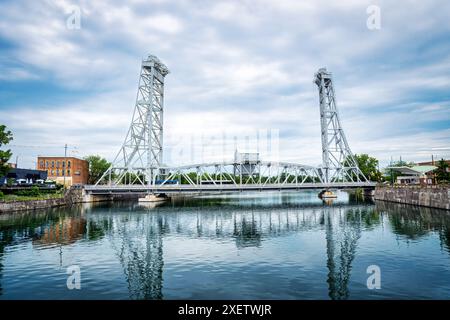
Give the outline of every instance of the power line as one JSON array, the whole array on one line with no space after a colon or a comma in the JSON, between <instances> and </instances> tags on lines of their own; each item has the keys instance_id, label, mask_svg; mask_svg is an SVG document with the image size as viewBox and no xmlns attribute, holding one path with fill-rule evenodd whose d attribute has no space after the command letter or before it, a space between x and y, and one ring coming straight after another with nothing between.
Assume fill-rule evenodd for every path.
<instances>
[{"instance_id":1,"label":"power line","mask_svg":"<svg viewBox=\"0 0 450 320\"><path fill-rule=\"evenodd\" d=\"M23 145L9 144L7 145L11 147L26 148L65 148L65 145L58 146L56 145L46 145L48 146L42 145ZM79 148L75 146L67 146L68 148L77 149Z\"/></svg>"}]
</instances>

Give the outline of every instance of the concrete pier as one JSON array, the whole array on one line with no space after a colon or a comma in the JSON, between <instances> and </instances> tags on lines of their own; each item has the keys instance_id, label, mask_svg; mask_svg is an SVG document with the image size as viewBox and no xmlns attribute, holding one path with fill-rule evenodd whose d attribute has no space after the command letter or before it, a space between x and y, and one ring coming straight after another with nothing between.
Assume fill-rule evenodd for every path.
<instances>
[{"instance_id":1,"label":"concrete pier","mask_svg":"<svg viewBox=\"0 0 450 320\"><path fill-rule=\"evenodd\" d=\"M337 197L337 195L333 192L329 190L324 190L320 192L318 196L322 199L324 200L331 199L336 199Z\"/></svg>"},{"instance_id":2,"label":"concrete pier","mask_svg":"<svg viewBox=\"0 0 450 320\"><path fill-rule=\"evenodd\" d=\"M143 203L148 202L152 203L153 202L162 202L167 201L170 199L167 195L163 194L157 194L159 195L153 194L147 194L145 197L141 198L140 197L138 201L141 203L142 201Z\"/></svg>"}]
</instances>

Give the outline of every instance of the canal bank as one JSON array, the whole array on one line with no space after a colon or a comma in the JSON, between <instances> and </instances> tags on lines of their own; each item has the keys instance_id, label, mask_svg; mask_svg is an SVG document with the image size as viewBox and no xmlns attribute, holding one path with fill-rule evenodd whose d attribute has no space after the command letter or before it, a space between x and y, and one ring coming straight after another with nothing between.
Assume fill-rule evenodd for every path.
<instances>
[{"instance_id":1,"label":"canal bank","mask_svg":"<svg viewBox=\"0 0 450 320\"><path fill-rule=\"evenodd\" d=\"M65 192L65 194L60 197L54 197L46 199L27 200L5 201L0 202L0 214L20 211L31 210L35 210L51 208L63 206L83 202L83 192L81 188L75 189L70 189Z\"/></svg>"},{"instance_id":2,"label":"canal bank","mask_svg":"<svg viewBox=\"0 0 450 320\"><path fill-rule=\"evenodd\" d=\"M406 204L450 210L450 188L446 186L378 186L375 188L374 199L377 200Z\"/></svg>"},{"instance_id":3,"label":"canal bank","mask_svg":"<svg viewBox=\"0 0 450 320\"><path fill-rule=\"evenodd\" d=\"M54 198L30 200L4 201L0 201L0 214L10 213L14 212L30 210L37 210L46 209L64 206L69 206L74 204L110 201L138 201L139 197L144 197L146 194L139 194L129 193L119 194L99 195L93 196L85 192L84 188L80 187L73 187L66 191L64 195L59 198Z\"/></svg>"}]
</instances>

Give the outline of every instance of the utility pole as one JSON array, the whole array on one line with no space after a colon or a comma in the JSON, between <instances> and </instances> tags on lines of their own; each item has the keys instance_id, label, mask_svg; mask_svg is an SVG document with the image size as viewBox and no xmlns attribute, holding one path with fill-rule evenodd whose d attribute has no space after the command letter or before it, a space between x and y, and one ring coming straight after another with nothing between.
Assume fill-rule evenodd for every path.
<instances>
[{"instance_id":1,"label":"utility pole","mask_svg":"<svg viewBox=\"0 0 450 320\"><path fill-rule=\"evenodd\" d=\"M67 144L65 144L64 150L65 148L64 157L63 170L64 184L63 182L64 186L64 191L66 188L66 178L67 162Z\"/></svg>"},{"instance_id":2,"label":"utility pole","mask_svg":"<svg viewBox=\"0 0 450 320\"><path fill-rule=\"evenodd\" d=\"M392 171L393 159L391 155L390 167L391 167L390 171L391 175L391 186L395 185L394 184L393 171L393 169Z\"/></svg>"}]
</instances>

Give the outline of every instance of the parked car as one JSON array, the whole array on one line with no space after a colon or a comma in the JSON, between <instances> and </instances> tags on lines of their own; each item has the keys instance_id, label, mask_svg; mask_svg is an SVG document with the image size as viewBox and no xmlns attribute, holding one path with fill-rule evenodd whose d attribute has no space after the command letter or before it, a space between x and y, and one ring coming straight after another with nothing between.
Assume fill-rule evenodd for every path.
<instances>
[{"instance_id":1,"label":"parked car","mask_svg":"<svg viewBox=\"0 0 450 320\"><path fill-rule=\"evenodd\" d=\"M46 187L50 188L54 189L52 188L56 188L56 182L52 180L47 179L47 180L44 181L44 185L45 183Z\"/></svg>"}]
</instances>

